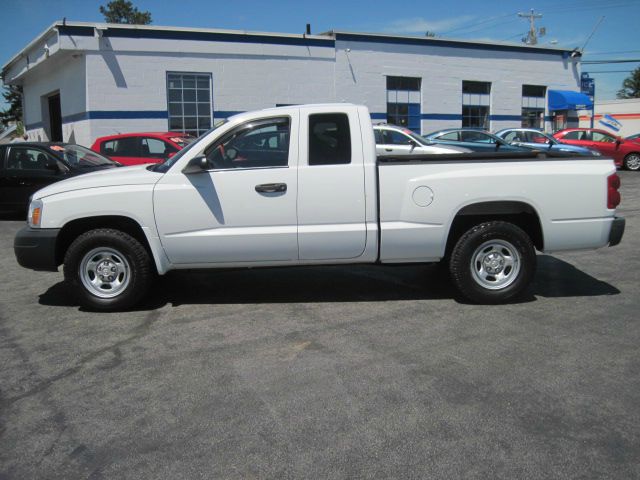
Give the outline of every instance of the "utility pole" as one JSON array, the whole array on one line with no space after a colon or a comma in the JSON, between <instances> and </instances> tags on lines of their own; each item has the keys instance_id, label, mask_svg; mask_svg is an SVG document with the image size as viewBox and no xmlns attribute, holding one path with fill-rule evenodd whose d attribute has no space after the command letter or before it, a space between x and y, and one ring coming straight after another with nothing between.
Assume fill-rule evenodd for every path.
<instances>
[{"instance_id":1,"label":"utility pole","mask_svg":"<svg viewBox=\"0 0 640 480\"><path fill-rule=\"evenodd\" d=\"M527 36L523 38L523 42L529 45L536 45L538 42L537 35L537 31L535 27L535 19L542 18L542 14L538 14L534 13L534 9L531 9L530 13L518 13L518 16L522 18L528 18L530 23L530 28ZM544 34L542 30L540 34Z\"/></svg>"}]
</instances>

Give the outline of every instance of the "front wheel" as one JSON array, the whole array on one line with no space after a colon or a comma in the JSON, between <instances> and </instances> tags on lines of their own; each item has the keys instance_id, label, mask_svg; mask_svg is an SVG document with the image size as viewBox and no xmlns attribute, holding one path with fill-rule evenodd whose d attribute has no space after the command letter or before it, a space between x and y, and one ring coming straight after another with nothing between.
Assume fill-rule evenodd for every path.
<instances>
[{"instance_id":1,"label":"front wheel","mask_svg":"<svg viewBox=\"0 0 640 480\"><path fill-rule=\"evenodd\" d=\"M627 155L624 159L624 166L626 170L636 171L640 170L640 153L635 153L635 152Z\"/></svg>"},{"instance_id":2,"label":"front wheel","mask_svg":"<svg viewBox=\"0 0 640 480\"><path fill-rule=\"evenodd\" d=\"M452 252L449 266L453 283L466 298L474 302L493 304L502 303L523 293L532 281L536 267L536 258L535 249L530 238L522 229L511 223L500 221L492 221L476 225L460 237Z\"/></svg>"},{"instance_id":3,"label":"front wheel","mask_svg":"<svg viewBox=\"0 0 640 480\"><path fill-rule=\"evenodd\" d=\"M148 290L153 274L151 259L146 249L138 240L124 232L112 229L96 229L85 233L76 238L67 250L64 261L64 274L66 283L81 305L94 310L110 311L127 309L136 304Z\"/></svg>"}]
</instances>

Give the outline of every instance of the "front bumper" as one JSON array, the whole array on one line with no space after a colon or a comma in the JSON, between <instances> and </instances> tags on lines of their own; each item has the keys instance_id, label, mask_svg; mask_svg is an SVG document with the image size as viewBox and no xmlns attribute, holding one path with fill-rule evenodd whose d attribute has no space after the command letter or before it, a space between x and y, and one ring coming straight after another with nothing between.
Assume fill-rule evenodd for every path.
<instances>
[{"instance_id":1,"label":"front bumper","mask_svg":"<svg viewBox=\"0 0 640 480\"><path fill-rule=\"evenodd\" d=\"M620 243L624 233L625 227L625 217L615 217L612 223L610 232L609 237L609 247L614 246Z\"/></svg>"},{"instance_id":2,"label":"front bumper","mask_svg":"<svg viewBox=\"0 0 640 480\"><path fill-rule=\"evenodd\" d=\"M60 229L34 229L29 227L25 227L16 234L14 241L14 253L19 264L23 267L38 271L58 271L56 259L56 242Z\"/></svg>"}]
</instances>

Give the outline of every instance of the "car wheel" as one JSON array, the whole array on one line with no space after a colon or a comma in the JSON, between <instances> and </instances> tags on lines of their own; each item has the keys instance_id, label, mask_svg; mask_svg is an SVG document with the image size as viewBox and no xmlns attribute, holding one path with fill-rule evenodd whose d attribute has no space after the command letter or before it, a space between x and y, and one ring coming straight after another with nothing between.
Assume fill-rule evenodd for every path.
<instances>
[{"instance_id":1,"label":"car wheel","mask_svg":"<svg viewBox=\"0 0 640 480\"><path fill-rule=\"evenodd\" d=\"M86 232L74 240L67 251L64 260L64 274L66 283L81 305L93 310L108 311L122 310L132 307L142 298L149 288L154 272L150 256L146 249L138 240L124 232L112 229L97 229Z\"/></svg>"},{"instance_id":2,"label":"car wheel","mask_svg":"<svg viewBox=\"0 0 640 480\"><path fill-rule=\"evenodd\" d=\"M513 224L501 221L490 221L475 226L462 235L452 251L450 262L450 273L454 284L463 296L472 302L492 304L502 303L523 293L532 281L536 267L536 257L534 245L528 235L520 228Z\"/></svg>"},{"instance_id":3,"label":"car wheel","mask_svg":"<svg viewBox=\"0 0 640 480\"><path fill-rule=\"evenodd\" d=\"M624 166L626 170L636 171L640 170L640 153L635 153L635 152L627 155L624 159Z\"/></svg>"}]
</instances>

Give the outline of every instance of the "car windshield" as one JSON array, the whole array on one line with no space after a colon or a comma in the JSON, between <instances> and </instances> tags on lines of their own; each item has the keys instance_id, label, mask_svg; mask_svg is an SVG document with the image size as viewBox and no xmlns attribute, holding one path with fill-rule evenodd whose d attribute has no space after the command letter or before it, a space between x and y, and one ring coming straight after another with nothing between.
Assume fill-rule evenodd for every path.
<instances>
[{"instance_id":1,"label":"car windshield","mask_svg":"<svg viewBox=\"0 0 640 480\"><path fill-rule=\"evenodd\" d=\"M404 128L403 132L407 135L409 136L418 143L422 145L430 145L430 142L428 141L424 138L418 135L414 132L410 130Z\"/></svg>"},{"instance_id":2,"label":"car windshield","mask_svg":"<svg viewBox=\"0 0 640 480\"><path fill-rule=\"evenodd\" d=\"M151 170L162 173L166 173L172 165L195 146L198 142L198 140L206 136L223 125L228 121L226 120L221 120L215 124L212 128L196 138L189 140L188 144L177 153L173 156L165 161L165 162L153 165L150 168Z\"/></svg>"},{"instance_id":3,"label":"car windshield","mask_svg":"<svg viewBox=\"0 0 640 480\"><path fill-rule=\"evenodd\" d=\"M170 137L170 140L178 145L182 148L183 148L192 143L196 140L196 137L194 137L190 135L182 135L180 136Z\"/></svg>"},{"instance_id":4,"label":"car windshield","mask_svg":"<svg viewBox=\"0 0 640 480\"><path fill-rule=\"evenodd\" d=\"M111 166L118 165L118 163L113 161L108 158L85 147L78 145L69 144L65 145L50 145L48 148L61 155L66 162L72 166L83 168L87 168L101 166Z\"/></svg>"}]
</instances>

